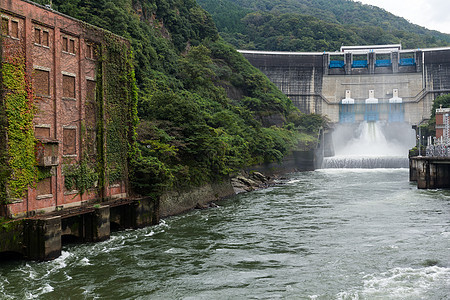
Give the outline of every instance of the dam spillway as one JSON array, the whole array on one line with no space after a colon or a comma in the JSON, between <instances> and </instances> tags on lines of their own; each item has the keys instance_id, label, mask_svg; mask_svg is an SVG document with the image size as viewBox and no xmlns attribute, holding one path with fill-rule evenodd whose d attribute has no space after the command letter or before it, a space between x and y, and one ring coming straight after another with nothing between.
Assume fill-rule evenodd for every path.
<instances>
[{"instance_id":1,"label":"dam spillway","mask_svg":"<svg viewBox=\"0 0 450 300\"><path fill-rule=\"evenodd\" d=\"M291 99L295 106L305 113L316 113L326 116L332 125L336 154L331 157L325 157L322 166L328 168L343 168L408 167L408 150L415 145L415 133L411 128L420 124L430 118L433 101L439 95L450 92L450 52L450 48L410 49L403 50L401 45L371 45L367 46L342 46L340 51L318 53L247 51L240 51L251 64L261 70L279 89ZM372 123L387 140L373 140L365 139L361 131L364 126ZM377 153L370 153L381 148L385 150ZM396 149L401 145L402 149L400 154ZM339 148L346 151L339 152Z\"/></svg>"},{"instance_id":2,"label":"dam spillway","mask_svg":"<svg viewBox=\"0 0 450 300\"><path fill-rule=\"evenodd\" d=\"M405 123L371 122L363 122L358 125L349 126L344 124L336 126L332 136L335 155L331 157L324 157L323 162L321 167L325 169L334 168L363 168L367 169L380 168L406 168L409 166L408 155L408 149L414 145L415 141L414 131Z\"/></svg>"}]
</instances>

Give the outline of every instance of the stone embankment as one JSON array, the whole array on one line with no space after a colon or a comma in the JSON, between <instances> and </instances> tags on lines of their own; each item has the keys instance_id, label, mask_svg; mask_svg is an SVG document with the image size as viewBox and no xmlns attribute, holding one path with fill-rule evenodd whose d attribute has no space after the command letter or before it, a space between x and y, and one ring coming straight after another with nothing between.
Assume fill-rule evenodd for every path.
<instances>
[{"instance_id":1,"label":"stone embankment","mask_svg":"<svg viewBox=\"0 0 450 300\"><path fill-rule=\"evenodd\" d=\"M273 178L266 176L259 172L252 172L248 173L243 171L230 179L231 186L234 192L232 195L241 193L254 191L259 189L266 188L274 184ZM199 202L195 205L194 209L202 209L215 208L219 206L214 202L209 202L205 203ZM220 200L219 198L215 200Z\"/></svg>"}]
</instances>

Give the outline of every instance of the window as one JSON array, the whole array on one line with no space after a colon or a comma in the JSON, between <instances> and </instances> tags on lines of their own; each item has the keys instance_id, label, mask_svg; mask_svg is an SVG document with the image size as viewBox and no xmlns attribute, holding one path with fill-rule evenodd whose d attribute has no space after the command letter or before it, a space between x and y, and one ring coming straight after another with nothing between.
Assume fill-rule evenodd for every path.
<instances>
[{"instance_id":1,"label":"window","mask_svg":"<svg viewBox=\"0 0 450 300\"><path fill-rule=\"evenodd\" d=\"M76 155L76 129L68 128L63 128L63 155Z\"/></svg>"},{"instance_id":2,"label":"window","mask_svg":"<svg viewBox=\"0 0 450 300\"><path fill-rule=\"evenodd\" d=\"M37 45L46 46L44 47L49 47L49 31L40 29L42 28L34 28L34 43Z\"/></svg>"},{"instance_id":3,"label":"window","mask_svg":"<svg viewBox=\"0 0 450 300\"><path fill-rule=\"evenodd\" d=\"M86 58L90 58L91 59L93 58L92 51L92 46L89 44L87 44L86 47Z\"/></svg>"},{"instance_id":4,"label":"window","mask_svg":"<svg viewBox=\"0 0 450 300\"><path fill-rule=\"evenodd\" d=\"M35 28L34 31L35 35L35 39L34 40L35 44L41 44L41 30L39 28Z\"/></svg>"},{"instance_id":5,"label":"window","mask_svg":"<svg viewBox=\"0 0 450 300\"><path fill-rule=\"evenodd\" d=\"M97 45L94 43L90 42L86 42L86 52L85 57L91 59L96 60L97 58Z\"/></svg>"},{"instance_id":6,"label":"window","mask_svg":"<svg viewBox=\"0 0 450 300\"><path fill-rule=\"evenodd\" d=\"M62 49L63 51L68 52L68 41L67 37L63 37L63 43L62 47L63 45Z\"/></svg>"},{"instance_id":7,"label":"window","mask_svg":"<svg viewBox=\"0 0 450 300\"><path fill-rule=\"evenodd\" d=\"M86 142L88 156L89 154L91 157L91 159L95 159L95 157L97 153L97 139L96 130L94 129L87 129L86 138L85 142Z\"/></svg>"},{"instance_id":8,"label":"window","mask_svg":"<svg viewBox=\"0 0 450 300\"><path fill-rule=\"evenodd\" d=\"M48 127L37 127L36 125L35 130L35 136L38 137L46 138L50 138L50 128Z\"/></svg>"},{"instance_id":9,"label":"window","mask_svg":"<svg viewBox=\"0 0 450 300\"><path fill-rule=\"evenodd\" d=\"M75 40L67 37L62 37L62 51L65 52L72 54L75 54L76 47L75 46Z\"/></svg>"},{"instance_id":10,"label":"window","mask_svg":"<svg viewBox=\"0 0 450 300\"><path fill-rule=\"evenodd\" d=\"M63 97L68 98L76 98L75 91L75 77L70 76L66 75L63 75Z\"/></svg>"},{"instance_id":11,"label":"window","mask_svg":"<svg viewBox=\"0 0 450 300\"><path fill-rule=\"evenodd\" d=\"M49 45L49 32L47 31L43 31L42 40L42 45L43 45L48 47Z\"/></svg>"},{"instance_id":12,"label":"window","mask_svg":"<svg viewBox=\"0 0 450 300\"><path fill-rule=\"evenodd\" d=\"M17 21L12 21L11 24L11 37L15 38L19 38L19 25Z\"/></svg>"},{"instance_id":13,"label":"window","mask_svg":"<svg viewBox=\"0 0 450 300\"><path fill-rule=\"evenodd\" d=\"M95 101L96 85L96 81L91 80L87 80L87 86L86 101Z\"/></svg>"},{"instance_id":14,"label":"window","mask_svg":"<svg viewBox=\"0 0 450 300\"><path fill-rule=\"evenodd\" d=\"M39 70L36 69L34 72L34 81L36 92L38 95L45 96L49 96L50 94L49 71Z\"/></svg>"},{"instance_id":15,"label":"window","mask_svg":"<svg viewBox=\"0 0 450 300\"><path fill-rule=\"evenodd\" d=\"M75 41L71 39L69 41L69 51L67 52L71 53L75 53Z\"/></svg>"},{"instance_id":16,"label":"window","mask_svg":"<svg viewBox=\"0 0 450 300\"><path fill-rule=\"evenodd\" d=\"M92 129L96 127L97 119L97 107L95 102L86 102L85 107L85 122L86 126L88 129Z\"/></svg>"},{"instance_id":17,"label":"window","mask_svg":"<svg viewBox=\"0 0 450 300\"><path fill-rule=\"evenodd\" d=\"M52 182L51 177L40 180L36 185L36 191L38 196L51 196L52 194Z\"/></svg>"},{"instance_id":18,"label":"window","mask_svg":"<svg viewBox=\"0 0 450 300\"><path fill-rule=\"evenodd\" d=\"M2 35L8 36L9 34L9 19L5 18L2 18L1 23L1 29Z\"/></svg>"}]
</instances>

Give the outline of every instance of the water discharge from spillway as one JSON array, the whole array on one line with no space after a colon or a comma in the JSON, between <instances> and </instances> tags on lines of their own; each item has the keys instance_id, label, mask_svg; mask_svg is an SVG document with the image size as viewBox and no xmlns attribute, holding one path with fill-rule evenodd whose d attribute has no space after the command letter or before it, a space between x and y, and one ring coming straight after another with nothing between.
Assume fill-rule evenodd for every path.
<instances>
[{"instance_id":1,"label":"water discharge from spillway","mask_svg":"<svg viewBox=\"0 0 450 300\"><path fill-rule=\"evenodd\" d=\"M414 132L409 124L403 123L362 122L358 125L338 125L333 132L333 140L335 156L324 158L322 168L404 168L408 167L408 150L414 146L415 140Z\"/></svg>"}]
</instances>

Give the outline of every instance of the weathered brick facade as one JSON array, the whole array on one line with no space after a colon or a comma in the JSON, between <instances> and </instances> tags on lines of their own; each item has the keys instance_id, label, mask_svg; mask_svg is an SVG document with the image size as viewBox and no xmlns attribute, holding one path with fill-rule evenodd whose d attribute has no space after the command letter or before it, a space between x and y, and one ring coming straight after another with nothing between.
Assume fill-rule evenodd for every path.
<instances>
[{"instance_id":1,"label":"weathered brick facade","mask_svg":"<svg viewBox=\"0 0 450 300\"><path fill-rule=\"evenodd\" d=\"M446 128L446 121L448 122L450 119L449 114L450 116L450 109L448 108L440 108L436 110L436 128L435 126L436 132L436 138L440 139L442 137L446 138L450 136L448 132L447 133L445 132Z\"/></svg>"},{"instance_id":2,"label":"weathered brick facade","mask_svg":"<svg viewBox=\"0 0 450 300\"><path fill-rule=\"evenodd\" d=\"M65 190L63 165L76 163L82 159L82 149L87 149L90 155L95 155L97 147L96 133L93 129L97 124L98 114L95 103L96 91L96 72L98 64L95 49L103 43L101 30L42 6L24 0L0 0L3 58L18 51L24 51L27 73L31 76L36 97L37 114L34 119L34 131L40 147L37 156L38 166L51 168L52 176L38 182L35 187L30 187L24 199L17 199L9 204L4 204L3 213L13 217L35 212L50 211L59 208L79 205L84 201L105 198L127 196L126 181L117 182L112 185L105 184L102 188L93 188L82 194L75 190ZM122 41L128 45L128 41Z\"/></svg>"}]
</instances>

